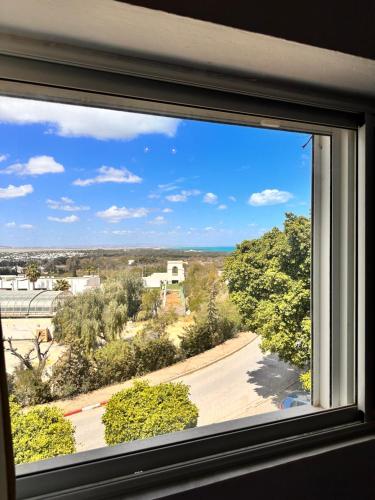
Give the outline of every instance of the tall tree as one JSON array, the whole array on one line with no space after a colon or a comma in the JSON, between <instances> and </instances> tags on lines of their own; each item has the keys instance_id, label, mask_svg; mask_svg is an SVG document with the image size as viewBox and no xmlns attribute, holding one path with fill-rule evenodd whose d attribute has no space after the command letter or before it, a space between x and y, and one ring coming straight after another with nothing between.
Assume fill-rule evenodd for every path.
<instances>
[{"instance_id":1,"label":"tall tree","mask_svg":"<svg viewBox=\"0 0 375 500\"><path fill-rule=\"evenodd\" d=\"M301 368L307 368L310 360L310 254L311 250L310 239L310 219L287 212L283 231L275 228L257 239L242 242L226 260L224 268L224 277L227 281L231 299L237 304L245 325L260 335L262 339L261 347L264 351L268 350L277 354L283 360Z\"/></svg>"},{"instance_id":2,"label":"tall tree","mask_svg":"<svg viewBox=\"0 0 375 500\"><path fill-rule=\"evenodd\" d=\"M41 274L39 267L36 262L32 262L27 265L27 266L25 270L25 274L26 276L32 284L32 285L34 291L35 286L35 282L40 278Z\"/></svg>"}]
</instances>

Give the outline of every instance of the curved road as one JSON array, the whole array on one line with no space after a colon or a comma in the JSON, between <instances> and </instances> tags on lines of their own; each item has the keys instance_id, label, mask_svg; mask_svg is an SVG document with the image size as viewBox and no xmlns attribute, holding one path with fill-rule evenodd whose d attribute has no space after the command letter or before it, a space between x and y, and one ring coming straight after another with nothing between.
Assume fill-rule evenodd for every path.
<instances>
[{"instance_id":1,"label":"curved road","mask_svg":"<svg viewBox=\"0 0 375 500\"><path fill-rule=\"evenodd\" d=\"M264 355L259 348L259 341L257 337L253 342L229 356L192 374L184 376L175 380L184 382L190 386L191 400L196 403L199 409L199 416L198 425L205 425L276 410L278 402L284 398L288 393L298 387L298 373L272 355ZM68 417L76 427L77 452L105 446L103 426L101 422L101 417L106 408L98 408Z\"/></svg>"}]
</instances>

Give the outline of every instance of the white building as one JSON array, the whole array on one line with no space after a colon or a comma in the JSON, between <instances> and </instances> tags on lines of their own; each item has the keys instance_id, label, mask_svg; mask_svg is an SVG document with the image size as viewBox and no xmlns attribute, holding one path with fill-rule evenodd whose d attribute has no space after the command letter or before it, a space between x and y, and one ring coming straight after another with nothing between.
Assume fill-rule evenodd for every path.
<instances>
[{"instance_id":1,"label":"white building","mask_svg":"<svg viewBox=\"0 0 375 500\"><path fill-rule=\"evenodd\" d=\"M61 278L51 277L40 277L35 283L34 287L27 277L4 275L0 277L0 290L15 290L13 291L22 290L53 290L55 284L58 279L65 279L70 285L69 291L75 295L91 289L100 288L100 277L92 275L80 277L66 277Z\"/></svg>"},{"instance_id":2,"label":"white building","mask_svg":"<svg viewBox=\"0 0 375 500\"><path fill-rule=\"evenodd\" d=\"M167 261L167 272L163 273L154 273L149 276L143 277L144 286L147 288L160 288L164 284L173 284L183 282L185 279L184 261Z\"/></svg>"}]
</instances>

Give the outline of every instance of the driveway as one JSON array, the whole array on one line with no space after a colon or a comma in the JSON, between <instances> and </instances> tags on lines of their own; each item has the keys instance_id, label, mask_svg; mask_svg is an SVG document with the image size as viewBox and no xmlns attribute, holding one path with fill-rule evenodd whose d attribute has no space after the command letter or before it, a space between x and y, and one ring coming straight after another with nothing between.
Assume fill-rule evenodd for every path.
<instances>
[{"instance_id":1,"label":"driveway","mask_svg":"<svg viewBox=\"0 0 375 500\"><path fill-rule=\"evenodd\" d=\"M298 373L288 365L282 362L275 356L264 354L260 351L259 344L260 340L257 338L252 342L233 354L209 366L175 380L184 382L190 386L191 400L198 405L199 411L198 425L200 426L277 410L277 403L281 400L290 392L299 386ZM100 419L106 409L102 407L68 417L76 427L77 452L105 446L104 435L104 429Z\"/></svg>"}]
</instances>

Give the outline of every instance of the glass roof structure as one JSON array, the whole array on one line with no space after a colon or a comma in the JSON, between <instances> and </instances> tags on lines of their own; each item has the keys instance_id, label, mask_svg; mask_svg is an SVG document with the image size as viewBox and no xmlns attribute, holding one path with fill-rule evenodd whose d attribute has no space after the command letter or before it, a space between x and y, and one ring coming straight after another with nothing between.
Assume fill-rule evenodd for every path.
<instances>
[{"instance_id":1,"label":"glass roof structure","mask_svg":"<svg viewBox=\"0 0 375 500\"><path fill-rule=\"evenodd\" d=\"M0 290L0 313L1 317L50 317L54 315L59 305L72 295L71 292L34 290L35 291L16 291Z\"/></svg>"}]
</instances>

